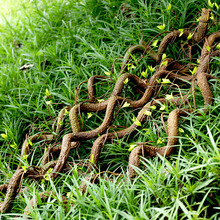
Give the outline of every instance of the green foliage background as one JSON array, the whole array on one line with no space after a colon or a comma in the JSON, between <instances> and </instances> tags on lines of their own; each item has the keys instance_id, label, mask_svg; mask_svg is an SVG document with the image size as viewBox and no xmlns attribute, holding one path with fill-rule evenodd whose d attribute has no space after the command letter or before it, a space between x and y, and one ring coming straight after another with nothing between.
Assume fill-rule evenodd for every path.
<instances>
[{"instance_id":1,"label":"green foliage background","mask_svg":"<svg viewBox=\"0 0 220 220\"><path fill-rule=\"evenodd\" d=\"M195 28L202 9L209 7L206 1L202 0L154 1L134 0L120 1L88 0L81 1L59 0L37 0L29 1L25 0L16 2L8 0L1 5L2 12L0 30L0 134L7 134L7 140L0 136L0 184L7 182L14 172L19 161L20 149L26 134L32 134L43 131L51 131L51 126L60 109L67 105L73 105L75 101L75 90L80 83L93 75L104 75L105 70L109 72L115 59L124 55L128 47L144 41L148 42L156 35L162 32L156 27L164 23L166 31L183 28ZM25 179L22 185L30 190L18 196L10 214L4 214L1 218L22 219L23 210L32 197L43 191L53 190L56 196L50 198L44 203L32 210L31 215L33 219L208 219L218 219L220 206L219 188L220 154L219 150L220 118L220 95L219 86L214 79L211 83L215 100L207 115L198 116L192 115L186 119L182 127L185 132L180 139L177 152L168 159L161 157L145 160L144 165L148 168L144 171L138 170L139 177L132 182L126 178L122 180L114 177L113 182L101 179L99 184L89 187L86 194L82 195L78 188L83 178L77 174L74 167L73 175L64 174L57 180L42 184L34 183ZM126 177L130 143L150 140L156 144L158 136L155 128L150 129L147 136L145 129L149 129L155 122L159 123L160 137L166 139L166 135L158 118L138 131L133 139L116 140L112 143L107 143L102 153L100 166L112 170L122 171ZM107 98L118 76L121 62L116 62L111 82L105 84L98 89L97 94L102 98ZM93 115L91 119L83 115L86 130L93 129L102 121L103 113ZM132 123L131 118L131 112L123 110L115 124L126 126ZM147 65L154 65L151 59L147 58L139 63L135 62L136 68L131 72L141 76L141 71L145 70ZM214 4L213 8L214 24L209 26L209 34L219 30L219 10ZM34 153L30 163L38 165L45 149L34 146ZM167 53L168 57L177 57L183 62L183 56L178 56L181 48L174 44L168 48ZM125 2L130 4L131 10L135 17L128 18L120 12L120 5ZM79 151L82 159L86 161L93 142L87 141ZM210 73L219 77L219 57L211 60ZM72 192L70 199L75 205L66 209L61 201L61 195ZM82 84L77 102L87 100L87 84ZM51 93L53 106L48 107L44 98L46 89ZM202 108L203 104L201 93L197 90L198 108ZM18 69L25 64L34 65L28 70L22 71ZM67 121L64 133L71 132ZM171 10L166 9L170 2ZM167 175L163 175L165 170L169 171ZM76 158L76 154L72 153L71 157ZM165 34L156 39L161 40ZM106 91L108 95L101 97Z\"/></svg>"}]
</instances>

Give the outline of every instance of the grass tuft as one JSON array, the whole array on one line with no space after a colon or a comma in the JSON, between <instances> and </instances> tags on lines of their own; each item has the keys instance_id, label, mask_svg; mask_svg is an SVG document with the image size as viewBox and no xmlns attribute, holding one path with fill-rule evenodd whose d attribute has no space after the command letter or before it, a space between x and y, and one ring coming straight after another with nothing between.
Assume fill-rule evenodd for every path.
<instances>
[{"instance_id":1,"label":"grass tuft","mask_svg":"<svg viewBox=\"0 0 220 220\"><path fill-rule=\"evenodd\" d=\"M208 1L200 0L159 1L131 0L125 2L130 5L131 12L127 16L120 11L120 6L123 1L95 0L72 1L68 0L26 0L18 1L7 0L1 1L0 12L0 134L8 135L6 140L0 135L0 184L7 183L20 161L20 150L26 134L33 134L43 131L51 131L51 127L55 120L59 111L64 107L75 103L75 90L80 83L93 75L103 75L111 70L114 60L124 55L128 47L143 41L149 42L154 36L163 32L158 26L162 25L165 32L187 27L194 29L202 8L208 8ZM59 179L45 183L34 183L28 180L23 180L22 189L27 189L16 198L13 208L10 213L0 215L1 219L24 219L23 210L27 205L30 209L30 215L32 219L163 219L209 219L216 220L220 218L219 212L220 208L219 172L220 168L220 103L220 88L216 80L211 80L214 102L206 115L199 115L193 114L181 120L182 133L175 153L167 159L161 156L154 158L142 158L141 169L137 168L138 177L133 181L129 180L127 172L129 149L134 142L144 142L148 141L154 145L165 143L167 136L159 117L161 111L157 110L155 118L139 129L135 135L120 140L116 138L112 143L108 142L102 150L100 168L104 170L122 172L125 178L105 174L103 178L98 177L98 184L93 184L87 181L87 189L84 195L79 189L80 184L85 178L77 173L77 167L72 167L72 174L61 174ZM97 96L101 99L107 99L119 75L121 60L115 62L112 75L112 82L101 81L101 90L97 85ZM128 108L123 108L118 115L119 120L114 121L115 126L129 126L132 122L132 110ZM129 70L140 76L147 66L153 65L153 61L148 57L137 63L139 56L132 56L136 68ZM102 121L103 113L94 113L90 120L86 114L82 115L86 130L91 130ZM38 165L46 146L38 143L33 146L33 154L30 165ZM92 145L92 141L85 141L79 151L82 161L86 162ZM34 198L39 200L39 194L44 191L55 193L31 209L30 200ZM175 43L167 48L166 56L170 57L178 57L181 62L180 48ZM219 10L213 7L214 23L209 28L209 33L219 31ZM219 57L211 59L210 68L210 73L215 76L219 76ZM87 83L81 85L77 102L87 101ZM196 92L198 112L204 105L201 93L197 88ZM127 92L131 98L136 96L131 89L131 85L128 81ZM51 94L51 105L47 105L46 90ZM79 161L76 152L71 152L72 161ZM62 136L71 129L66 119L66 128ZM67 204L62 203L62 194L68 198ZM160 41L166 34L162 34L156 39ZM165 112L169 113L172 109L166 108ZM26 64L30 68L23 68ZM163 116L167 120L167 113ZM161 137L160 143L157 137ZM163 92L167 91L162 87Z\"/></svg>"}]
</instances>

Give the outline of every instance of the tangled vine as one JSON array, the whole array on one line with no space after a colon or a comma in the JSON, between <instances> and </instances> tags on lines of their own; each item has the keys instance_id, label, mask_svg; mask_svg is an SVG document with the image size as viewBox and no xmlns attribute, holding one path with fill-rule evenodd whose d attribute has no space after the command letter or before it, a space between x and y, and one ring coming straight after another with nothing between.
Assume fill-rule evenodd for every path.
<instances>
[{"instance_id":1,"label":"tangled vine","mask_svg":"<svg viewBox=\"0 0 220 220\"><path fill-rule=\"evenodd\" d=\"M63 128L63 122L65 113L69 110L69 115L72 132L63 136L61 145L50 148L44 155L40 166L31 166L25 169L20 164L15 172L7 184L0 185L0 192L5 195L4 201L0 206L0 213L9 212L17 195L21 191L20 187L24 178L29 178L47 181L46 175L53 179L57 177L60 172L65 172L71 170L71 163L67 161L71 150L78 148L81 142L87 140L96 138L91 149L90 159L87 168L85 179L94 182L101 173L97 174L90 174L94 169L98 170L98 164L101 151L106 141L127 136L136 131L149 115L152 106L164 104L177 107L168 115L167 126L167 144L163 147L157 147L144 143L139 143L131 152L129 158L128 172L131 179L137 175L134 167L139 167L140 161L140 156L147 156L154 157L159 154L165 157L169 156L175 149L175 146L178 142L178 123L180 116L187 116L195 110L190 105L188 99L189 94L195 94L195 83L197 83L204 99L204 104L203 113L206 113L208 105L212 105L213 101L213 97L211 89L208 82L209 79L219 79L209 74L209 64L211 58L220 54L220 50L216 46L220 39L220 31L207 36L207 31L211 10L209 9L203 9L197 26L194 31L187 29L181 29L170 32L162 39L157 52L153 50L151 45L153 40L147 44L135 45L130 47L126 52L123 58L119 77L110 96L107 100L101 102L97 102L95 87L96 82L103 79L109 79L109 77L98 75L90 77L88 81L88 91L89 101L65 107L61 110L57 119L57 125L53 127L53 134L41 133L27 137L22 146L21 153L21 158L30 157L31 152L30 148L32 142L42 140L47 141L56 139L60 134ZM186 46L190 49L187 58L192 59L193 50L198 44L203 45L200 56L200 62L197 66L183 65L171 58L164 58L163 56L169 44L180 38L186 42ZM138 52L142 52L142 59L146 56L151 57L158 66L155 73L147 82L134 74L124 72L132 55ZM120 104L121 106L125 103L132 109L141 109L135 119L133 124L126 128L115 132L107 132L112 122L116 105ZM157 98L155 91L159 84L162 78L166 79L180 85L187 81L192 85L187 94L184 95L180 92L169 99L163 98ZM80 116L82 112L97 112L105 110L105 116L102 123L95 129L90 131L82 131L80 124ZM125 83L128 79L133 83L142 95L139 100L134 100L127 98L121 96ZM53 194L52 192L42 192L39 196L44 199ZM83 193L87 189L85 180L80 187ZM60 153L57 161L51 160L53 154ZM29 214L28 206L23 213ZM194 68L194 74L187 74ZM68 200L63 196L63 203ZM194 106L196 106L195 99L194 100ZM52 172L48 172L52 167ZM33 199L31 203L33 206Z\"/></svg>"}]
</instances>

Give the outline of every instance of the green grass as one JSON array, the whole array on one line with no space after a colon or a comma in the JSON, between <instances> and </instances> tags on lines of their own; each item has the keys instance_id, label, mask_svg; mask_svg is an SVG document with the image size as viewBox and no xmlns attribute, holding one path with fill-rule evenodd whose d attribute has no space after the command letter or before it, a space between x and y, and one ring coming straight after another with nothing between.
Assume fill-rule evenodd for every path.
<instances>
[{"instance_id":1,"label":"green grass","mask_svg":"<svg viewBox=\"0 0 220 220\"><path fill-rule=\"evenodd\" d=\"M7 141L0 136L0 184L7 183L19 163L20 150L26 134L33 134L43 131L51 132L51 127L60 110L67 105L73 105L75 101L75 90L80 83L93 75L105 75L104 71L110 71L116 58L123 56L129 46L150 41L153 37L162 32L156 27L164 23L166 31L188 27L194 29L202 8L208 8L207 1L201 0L156 1L128 0L135 17L128 19L120 12L119 7L123 1L86 0L82 1L56 0L9 1L1 2L0 51L0 134L7 134ZM167 137L160 119L161 110L156 110L153 119L139 129L136 134L122 139L106 143L101 154L99 167L103 170L123 172L125 178L114 177L112 182L101 177L98 184L88 183L87 192L83 195L78 189L84 177L78 175L73 166L73 174L63 174L58 179L42 184L27 180L23 181L22 188L29 188L24 193L17 196L11 212L0 216L4 219L23 219L23 209L30 204L30 200L41 192L52 190L55 194L31 211L31 218L36 219L169 219L211 219L216 220L220 218L220 194L219 189L220 175L220 136L220 88L215 79L210 81L214 97L214 104L209 109L208 114L199 116L195 114L181 120L180 127L185 131L181 135L176 152L168 158L160 157L143 160L142 166L145 170L137 169L138 176L134 181L128 180L127 169L130 144L135 142L150 141L156 145L159 135L165 143ZM112 82L103 81L97 84L97 96L101 99L107 99L119 75L120 65L120 59L115 62ZM138 114L127 108L123 108L114 122L116 126L129 126L132 122L132 114ZM102 120L104 113L95 113L89 120L86 114L82 115L86 130L90 130L98 126ZM137 54L134 58L135 69L130 71L140 76L147 65L156 65L148 56L139 63ZM31 164L37 165L41 161L45 146L42 142L34 144ZM83 162L87 161L94 140L84 142L78 151ZM183 55L180 48L175 43L169 46L166 53L168 57L178 57L183 63ZM210 67L210 73L215 76L219 76L219 57L212 59ZM87 84L83 83L80 88L78 103L87 100ZM201 93L198 88L196 92L197 108L201 109L204 105ZM46 88L51 93L53 105L47 106L45 96ZM72 192L67 207L61 202L61 195L65 195ZM209 34L219 30L218 20L209 29ZM58 142L62 140L63 134L70 132L69 120L66 120L64 132ZM127 96L136 96L128 82L127 91ZM30 69L23 71L18 69L25 64L34 65ZM71 153L70 160L78 161L78 156L75 151ZM219 11L214 6L213 11L215 19L219 19ZM167 90L167 86L161 90L161 98ZM166 35L163 34L156 39L160 40ZM171 11L166 8L171 3ZM193 62L199 57L195 56ZM165 114L165 120L169 114ZM18 146L13 149L12 145ZM173 109L169 108L167 113Z\"/></svg>"}]
</instances>

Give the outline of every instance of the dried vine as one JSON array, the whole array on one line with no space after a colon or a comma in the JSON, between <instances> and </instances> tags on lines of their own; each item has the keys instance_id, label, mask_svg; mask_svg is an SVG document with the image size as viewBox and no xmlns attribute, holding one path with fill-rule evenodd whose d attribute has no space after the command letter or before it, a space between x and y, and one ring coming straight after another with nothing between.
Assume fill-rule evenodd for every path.
<instances>
[{"instance_id":1,"label":"dried vine","mask_svg":"<svg viewBox=\"0 0 220 220\"><path fill-rule=\"evenodd\" d=\"M112 93L108 99L102 102L96 102L95 83L101 79L109 79L109 77L103 76L92 76L88 81L88 101L71 106L67 106L61 110L57 119L57 127L53 126L53 130L56 135L52 134L42 133L27 137L22 146L21 153L21 157L27 156L30 157L31 152L30 147L32 142L42 140L54 140L61 134L65 112L68 110L72 132L63 136L61 145L55 146L49 149L44 155L40 167L31 166L25 170L19 165L8 184L4 184L0 186L0 192L5 195L4 201L0 206L0 213L9 212L13 204L13 200L20 191L20 187L24 178L30 178L40 180L45 179L45 175L50 168L54 170L49 174L51 179L55 179L60 173L71 169L69 165L68 159L70 151L79 147L82 141L96 138L91 149L90 160L86 174L86 179L95 182L98 175L96 174L88 175L93 169L97 169L101 150L107 140L125 137L136 131L141 126L135 122L127 128L114 132L108 132L113 119L115 108L118 104L122 105L126 101L130 108L136 109L141 108L136 118L138 122L143 123L148 116L146 112L150 111L150 106L162 104L171 105L177 107L169 115L167 123L167 133L168 139L167 144L163 147L156 147L141 143L131 151L129 158L129 177L132 178L137 175L134 168L139 166L140 162L140 156L149 156L153 157L159 154L165 157L170 155L175 149L175 146L178 142L178 123L179 119L182 115L186 116L194 111L190 106L186 107L189 102L187 97L193 90L196 81L204 99L204 106L203 113L208 105L212 105L213 97L211 89L207 80L216 78L208 73L208 69L211 57L219 55L220 51L215 49L216 45L214 43L220 41L220 31L216 32L208 36L207 31L211 10L203 8L198 25L194 31L188 29L180 30L175 30L167 34L161 42L157 52L153 50L150 43L146 45L135 45L130 47L123 58L120 72L120 76L116 83ZM165 53L168 45L180 38L187 42L187 46L194 47L199 43L203 45L200 57L200 62L194 75L186 74L193 67L179 64L176 60L170 58L162 59L162 55ZM130 73L124 73L132 54L137 52L142 52L141 60L147 55L153 59L159 66L154 74L147 82L135 75ZM177 86L187 81L191 83L191 87L186 95L182 96L181 92L170 100L163 98L157 98L156 94L160 92L160 88L156 93L154 89L159 87L158 81L162 78L171 79ZM79 117L82 112L97 112L105 110L105 116L100 126L91 131L81 131ZM127 78L136 85L137 91L142 92L142 97L138 100L132 100L121 96L124 86L124 82ZM43 192L39 195L43 200L54 193L51 192L47 193ZM57 161L51 160L51 155L59 152L59 157ZM86 189L86 183L82 181L81 188L83 193ZM24 212L29 213L28 206ZM63 200L68 200L63 196ZM32 205L34 200L30 200ZM190 54L187 55L191 58Z\"/></svg>"}]
</instances>

